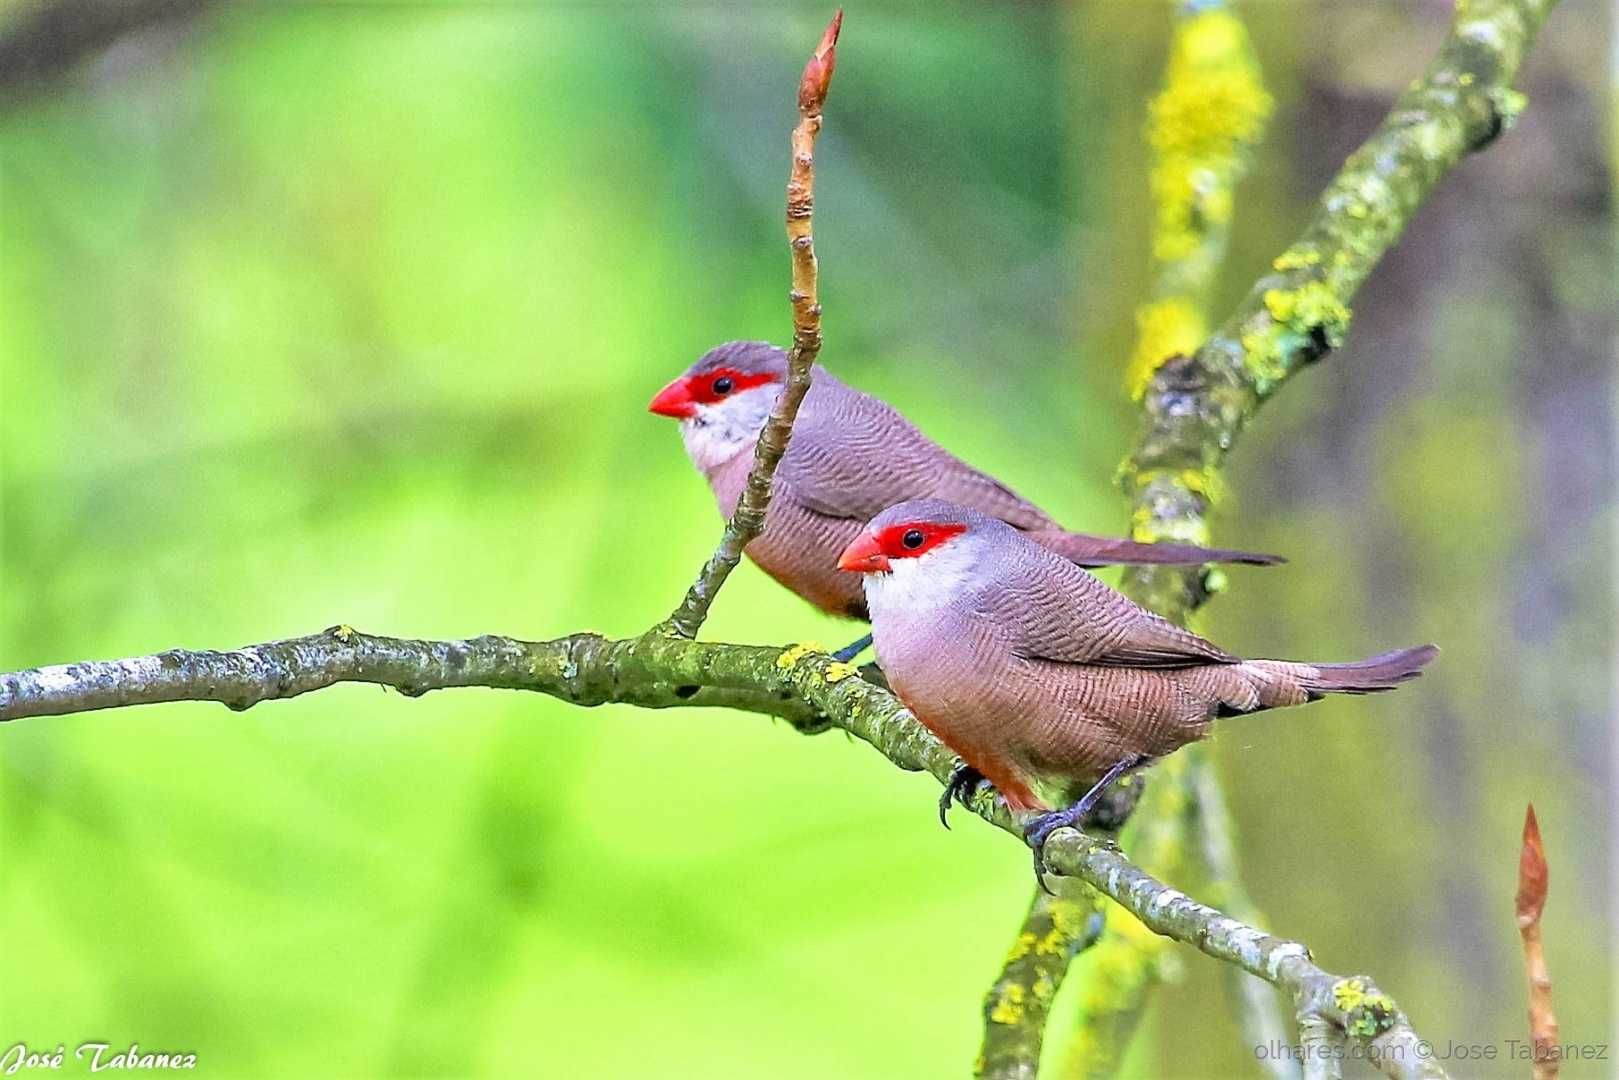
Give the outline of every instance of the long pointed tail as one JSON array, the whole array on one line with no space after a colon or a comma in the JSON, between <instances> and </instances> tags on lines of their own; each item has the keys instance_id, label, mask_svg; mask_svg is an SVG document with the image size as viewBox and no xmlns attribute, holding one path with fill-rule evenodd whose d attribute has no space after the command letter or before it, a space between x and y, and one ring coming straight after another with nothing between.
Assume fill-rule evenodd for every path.
<instances>
[{"instance_id":1,"label":"long pointed tail","mask_svg":"<svg viewBox=\"0 0 1619 1080\"><path fill-rule=\"evenodd\" d=\"M1437 645L1428 645L1391 651L1358 662L1348 663L1311 665L1317 675L1301 680L1306 689L1320 693L1345 693L1356 694L1386 691L1421 674L1421 669L1438 655Z\"/></svg>"},{"instance_id":2,"label":"long pointed tail","mask_svg":"<svg viewBox=\"0 0 1619 1080\"><path fill-rule=\"evenodd\" d=\"M1388 691L1420 674L1422 668L1438 654L1438 648L1432 645L1396 650L1356 662L1333 664L1309 664L1276 660L1250 660L1226 668L1214 667L1205 669L1216 683L1217 715L1231 715L1307 703L1335 693L1360 694Z\"/></svg>"},{"instance_id":3,"label":"long pointed tail","mask_svg":"<svg viewBox=\"0 0 1619 1080\"><path fill-rule=\"evenodd\" d=\"M1199 565L1209 563L1238 563L1254 565L1272 565L1286 562L1281 556L1228 549L1218 549L1171 543L1143 543L1126 539L1103 537L1054 529L1029 532L1028 536L1048 549L1081 566L1091 568L1121 564L1158 565Z\"/></svg>"}]
</instances>

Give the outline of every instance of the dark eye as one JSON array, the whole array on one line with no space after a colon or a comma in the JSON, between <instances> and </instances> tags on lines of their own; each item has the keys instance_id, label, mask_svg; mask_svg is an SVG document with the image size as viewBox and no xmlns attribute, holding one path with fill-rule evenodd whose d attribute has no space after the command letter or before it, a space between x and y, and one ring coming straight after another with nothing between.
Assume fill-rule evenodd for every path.
<instances>
[{"instance_id":1,"label":"dark eye","mask_svg":"<svg viewBox=\"0 0 1619 1080\"><path fill-rule=\"evenodd\" d=\"M921 547L925 539L921 530L917 529L910 529L904 533L901 539L902 544L906 549L914 550Z\"/></svg>"},{"instance_id":2,"label":"dark eye","mask_svg":"<svg viewBox=\"0 0 1619 1080\"><path fill-rule=\"evenodd\" d=\"M724 395L729 393L734 389L734 384L732 378L728 376L723 376L714 380L712 387L713 392L720 395Z\"/></svg>"}]
</instances>

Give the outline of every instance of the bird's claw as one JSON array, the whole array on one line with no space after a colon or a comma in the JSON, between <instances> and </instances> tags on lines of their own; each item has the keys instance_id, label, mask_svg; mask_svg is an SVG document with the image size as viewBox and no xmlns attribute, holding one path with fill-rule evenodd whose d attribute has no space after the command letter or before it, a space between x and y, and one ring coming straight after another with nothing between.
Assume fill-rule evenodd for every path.
<instances>
[{"instance_id":1,"label":"bird's claw","mask_svg":"<svg viewBox=\"0 0 1619 1080\"><path fill-rule=\"evenodd\" d=\"M964 806L968 805L978 785L986 779L976 768L961 762L952 772L939 799L939 818L944 828L949 829L947 815L953 801L959 800Z\"/></svg>"},{"instance_id":2,"label":"bird's claw","mask_svg":"<svg viewBox=\"0 0 1619 1080\"><path fill-rule=\"evenodd\" d=\"M1030 821L1024 831L1025 839L1032 849L1035 873L1041 888L1052 894L1045 882L1047 867L1044 856L1045 845L1051 834L1063 827L1080 828L1082 822L1111 784L1126 772L1145 763L1147 759L1139 756L1117 762L1076 802L1065 809L1045 813Z\"/></svg>"},{"instance_id":3,"label":"bird's claw","mask_svg":"<svg viewBox=\"0 0 1619 1080\"><path fill-rule=\"evenodd\" d=\"M1079 824L1091 806L1083 799L1067 809L1045 813L1035 818L1025 827L1024 836L1032 850L1034 871L1041 888L1051 895L1053 891L1046 885L1045 876L1048 868L1044 856L1045 845L1051 834L1064 827L1079 828Z\"/></svg>"}]
</instances>

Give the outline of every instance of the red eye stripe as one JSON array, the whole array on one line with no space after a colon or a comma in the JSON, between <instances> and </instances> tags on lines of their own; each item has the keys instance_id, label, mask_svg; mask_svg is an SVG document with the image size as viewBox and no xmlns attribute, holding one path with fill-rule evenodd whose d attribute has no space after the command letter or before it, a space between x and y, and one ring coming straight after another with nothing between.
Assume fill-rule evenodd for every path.
<instances>
[{"instance_id":1,"label":"red eye stripe","mask_svg":"<svg viewBox=\"0 0 1619 1080\"><path fill-rule=\"evenodd\" d=\"M769 372L745 373L731 368L721 368L687 378L687 391L692 401L701 404L712 404L746 390L777 381L777 377ZM730 388L722 391L715 388L722 380L730 380Z\"/></svg>"},{"instance_id":2,"label":"red eye stripe","mask_svg":"<svg viewBox=\"0 0 1619 1080\"><path fill-rule=\"evenodd\" d=\"M965 524L928 522L900 523L883 529L876 538L883 554L890 558L913 558L923 554L954 537L965 532L967 528ZM920 534L920 542L915 544L916 534ZM907 539L912 540L913 544L907 544Z\"/></svg>"}]
</instances>

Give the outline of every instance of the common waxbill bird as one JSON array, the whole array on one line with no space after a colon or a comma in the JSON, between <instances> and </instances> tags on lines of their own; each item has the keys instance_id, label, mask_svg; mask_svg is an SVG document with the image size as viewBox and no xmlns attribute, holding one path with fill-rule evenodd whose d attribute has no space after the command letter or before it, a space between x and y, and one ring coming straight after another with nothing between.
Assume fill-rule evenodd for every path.
<instances>
[{"instance_id":1,"label":"common waxbill bird","mask_svg":"<svg viewBox=\"0 0 1619 1080\"><path fill-rule=\"evenodd\" d=\"M1069 532L1015 491L942 449L885 402L849 387L818 366L796 419L788 449L776 470L765 528L745 552L776 580L826 613L863 619L868 615L858 577L836 570L837 555L880 510L906 499L943 497L1008 522L1042 546L1079 565L1240 563L1269 564L1283 561L1275 556L1174 544L1152 544ZM714 348L654 396L649 411L678 419L686 453L709 481L723 516L732 515L753 461L755 443L787 375L787 353L765 342L737 341Z\"/></svg>"},{"instance_id":2,"label":"common waxbill bird","mask_svg":"<svg viewBox=\"0 0 1619 1080\"><path fill-rule=\"evenodd\" d=\"M1215 718L1314 701L1329 693L1359 694L1387 690L1415 676L1439 651L1431 645L1399 650L1354 663L1317 664L1240 658L1146 610L1016 528L974 509L933 498L903 502L880 513L846 546L836 565L861 576L879 661L891 687L909 710L965 762L941 799L941 811L981 776L993 784L1011 810L1039 812L1025 830L1040 869L1045 838L1056 828L1077 824L1107 784L1122 773L1204 737Z\"/></svg>"}]
</instances>

